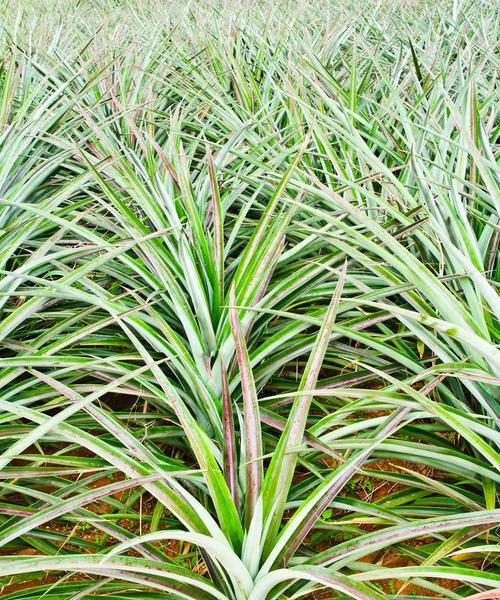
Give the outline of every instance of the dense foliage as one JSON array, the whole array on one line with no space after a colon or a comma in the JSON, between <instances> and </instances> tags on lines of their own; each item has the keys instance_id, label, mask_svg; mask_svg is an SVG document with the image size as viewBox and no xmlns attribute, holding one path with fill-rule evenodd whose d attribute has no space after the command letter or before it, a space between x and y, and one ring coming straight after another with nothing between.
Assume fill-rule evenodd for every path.
<instances>
[{"instance_id":1,"label":"dense foliage","mask_svg":"<svg viewBox=\"0 0 500 600\"><path fill-rule=\"evenodd\" d=\"M0 595L10 600L84 598L266 600L291 598L497 598L499 593L496 485L500 479L498 412L498 182L494 144L498 136L495 45L499 24L494 2L288 2L204 2L183 7L166 1L88 2L3 2L2 8L0 103Z\"/></svg>"}]
</instances>

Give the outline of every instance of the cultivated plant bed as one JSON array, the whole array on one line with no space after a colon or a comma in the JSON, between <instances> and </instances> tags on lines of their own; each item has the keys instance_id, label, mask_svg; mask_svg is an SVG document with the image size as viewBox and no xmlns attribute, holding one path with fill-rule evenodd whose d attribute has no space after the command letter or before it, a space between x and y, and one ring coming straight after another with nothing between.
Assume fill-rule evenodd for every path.
<instances>
[{"instance_id":1,"label":"cultivated plant bed","mask_svg":"<svg viewBox=\"0 0 500 600\"><path fill-rule=\"evenodd\" d=\"M183 7L167 0L38 2L2 4L0 109L0 596L10 600L79 600L84 598L229 600L499 598L497 484L500 479L498 445L498 248L499 244L496 93L498 13L493 2L370 2L204 2Z\"/></svg>"}]
</instances>

